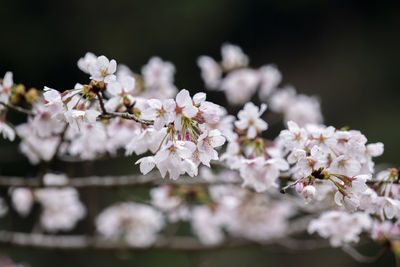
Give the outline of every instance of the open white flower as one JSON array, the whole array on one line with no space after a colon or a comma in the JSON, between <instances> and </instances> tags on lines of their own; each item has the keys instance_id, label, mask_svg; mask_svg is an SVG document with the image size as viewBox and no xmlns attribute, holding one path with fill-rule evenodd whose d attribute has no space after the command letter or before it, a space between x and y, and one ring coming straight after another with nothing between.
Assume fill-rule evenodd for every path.
<instances>
[{"instance_id":1,"label":"open white flower","mask_svg":"<svg viewBox=\"0 0 400 267\"><path fill-rule=\"evenodd\" d=\"M382 219L388 218L387 219L399 218L400 216L400 202L399 200L388 197L378 197L377 201L378 209L378 216L379 214Z\"/></svg>"},{"instance_id":2,"label":"open white flower","mask_svg":"<svg viewBox=\"0 0 400 267\"><path fill-rule=\"evenodd\" d=\"M249 61L249 60L248 56L243 53L242 49L238 46L227 43L223 45L221 49L222 61L222 65L226 70L230 70L236 68L242 67L246 67L248 65Z\"/></svg>"},{"instance_id":3,"label":"open white flower","mask_svg":"<svg viewBox=\"0 0 400 267\"><path fill-rule=\"evenodd\" d=\"M369 230L372 225L372 221L368 214L357 212L352 214L342 211L328 211L323 213L319 218L311 221L308 227L308 232L311 234L317 231L319 235L324 238L329 238L330 244L334 247L341 246L350 243L359 241L359 235L365 230Z\"/></svg>"},{"instance_id":4,"label":"open white flower","mask_svg":"<svg viewBox=\"0 0 400 267\"><path fill-rule=\"evenodd\" d=\"M11 72L6 72L6 73L1 84L0 85L0 101L6 104L10 103L9 102L9 98L11 93L11 89L14 83L13 82L13 73ZM0 111L4 109L5 107L2 105L0 105Z\"/></svg>"},{"instance_id":5,"label":"open white flower","mask_svg":"<svg viewBox=\"0 0 400 267\"><path fill-rule=\"evenodd\" d=\"M329 168L329 171L333 173L341 174L349 176L353 176L359 174L360 168L361 170L361 165L359 161L346 155L342 155L333 159L333 160Z\"/></svg>"},{"instance_id":6,"label":"open white flower","mask_svg":"<svg viewBox=\"0 0 400 267\"><path fill-rule=\"evenodd\" d=\"M341 192L337 191L334 197L334 199L337 205L340 206L344 206L348 211L353 212L357 210L357 209L360 205L360 200L359 200L357 195L353 194L343 195Z\"/></svg>"},{"instance_id":7,"label":"open white flower","mask_svg":"<svg viewBox=\"0 0 400 267\"><path fill-rule=\"evenodd\" d=\"M192 97L191 99L189 92L185 89L183 89L177 94L176 99L176 105L174 115L174 125L176 130L181 130L182 126L182 116L183 116L187 118L192 118L197 114L198 110L193 104Z\"/></svg>"},{"instance_id":8,"label":"open white flower","mask_svg":"<svg viewBox=\"0 0 400 267\"><path fill-rule=\"evenodd\" d=\"M229 73L222 81L220 87L224 91L227 98L228 102L236 105L245 103L245 102L249 101L256 90L260 80L260 77L257 71L249 69L239 69Z\"/></svg>"},{"instance_id":9,"label":"open white flower","mask_svg":"<svg viewBox=\"0 0 400 267\"><path fill-rule=\"evenodd\" d=\"M29 123L32 127L35 132L39 137L44 138L61 133L65 125L63 121L53 118L54 113L52 113L52 109L48 106L40 102L36 102L33 106L33 111L36 115L32 118L29 118Z\"/></svg>"},{"instance_id":10,"label":"open white flower","mask_svg":"<svg viewBox=\"0 0 400 267\"><path fill-rule=\"evenodd\" d=\"M224 234L222 230L223 222L220 215L212 211L209 207L205 206L198 206L193 209L192 213L192 217L191 221L194 233L195 233L203 244L208 245L216 245L224 240Z\"/></svg>"},{"instance_id":11,"label":"open white flower","mask_svg":"<svg viewBox=\"0 0 400 267\"><path fill-rule=\"evenodd\" d=\"M59 136L52 136L45 138L41 138L34 133L36 132L32 129L32 125L26 124L21 124L16 127L19 136L23 137L22 141L19 145L21 152L24 153L32 164L38 164L42 160L48 161L53 158L56 151L57 145L59 142Z\"/></svg>"},{"instance_id":12,"label":"open white flower","mask_svg":"<svg viewBox=\"0 0 400 267\"><path fill-rule=\"evenodd\" d=\"M172 63L165 61L158 57L152 57L146 65L142 69L142 73L144 78L145 86L152 88L162 87L166 85L173 84L175 69L174 65Z\"/></svg>"},{"instance_id":13,"label":"open white flower","mask_svg":"<svg viewBox=\"0 0 400 267\"><path fill-rule=\"evenodd\" d=\"M28 215L31 209L34 202L34 198L33 195L32 190L31 190L27 188L21 188L23 187L19 188L12 188L10 189L11 201L12 205L17 212L22 216L24 217Z\"/></svg>"},{"instance_id":14,"label":"open white flower","mask_svg":"<svg viewBox=\"0 0 400 267\"><path fill-rule=\"evenodd\" d=\"M175 101L171 99L167 99L162 101L157 99L151 99L147 101L149 107L142 112L141 116L143 119L150 120L154 120L154 129L159 130L163 127L174 121L173 113L174 109L175 111L176 105Z\"/></svg>"},{"instance_id":15,"label":"open white flower","mask_svg":"<svg viewBox=\"0 0 400 267\"><path fill-rule=\"evenodd\" d=\"M87 52L84 57L79 59L77 63L79 69L88 74L90 74L90 67L95 64L96 64L97 58L93 53L89 52Z\"/></svg>"},{"instance_id":16,"label":"open white flower","mask_svg":"<svg viewBox=\"0 0 400 267\"><path fill-rule=\"evenodd\" d=\"M235 126L242 130L247 130L247 137L252 139L256 137L258 133L267 129L269 125L263 120L259 118L263 114L267 107L265 104L262 104L260 108L259 108L252 103L248 102L244 107L238 114L239 121L235 121Z\"/></svg>"},{"instance_id":17,"label":"open white flower","mask_svg":"<svg viewBox=\"0 0 400 267\"><path fill-rule=\"evenodd\" d=\"M243 160L243 163L240 169L240 174L244 181L242 186L248 186L252 188L258 192L262 192L267 190L272 187L277 187L276 181L280 175L280 171L287 170L289 167L288 163L282 159L272 159L266 160L262 157L258 157L253 159Z\"/></svg>"},{"instance_id":18,"label":"open white flower","mask_svg":"<svg viewBox=\"0 0 400 267\"><path fill-rule=\"evenodd\" d=\"M208 56L202 56L198 58L197 63L201 70L201 75L203 80L208 88L213 89L217 88L220 82L222 74L222 70L219 64L212 58Z\"/></svg>"},{"instance_id":19,"label":"open white flower","mask_svg":"<svg viewBox=\"0 0 400 267\"><path fill-rule=\"evenodd\" d=\"M183 198L170 194L173 188L169 185L162 185L164 186L155 187L150 190L151 199L151 203L157 208L161 210L166 213L167 217L170 222L177 222L181 220L186 221L191 217L189 206L185 204Z\"/></svg>"},{"instance_id":20,"label":"open white flower","mask_svg":"<svg viewBox=\"0 0 400 267\"><path fill-rule=\"evenodd\" d=\"M78 221L82 219L86 214L86 210L83 204L80 202L78 192L75 188L66 187L64 188L51 188L39 189L35 191L35 195L43 208L40 220L42 225L47 231L54 232L61 230L68 231L73 229Z\"/></svg>"},{"instance_id":21,"label":"open white flower","mask_svg":"<svg viewBox=\"0 0 400 267\"><path fill-rule=\"evenodd\" d=\"M282 79L282 75L276 67L272 65L268 65L261 67L259 70L260 75L261 83L259 94L260 99L267 99L270 95L276 88L278 86Z\"/></svg>"},{"instance_id":22,"label":"open white flower","mask_svg":"<svg viewBox=\"0 0 400 267\"><path fill-rule=\"evenodd\" d=\"M170 141L165 145L156 153L154 157L147 157L139 159L135 164L140 164L140 169L143 174L145 174L152 170L154 166L157 166L163 178L165 177L168 171L170 179L176 180L181 175L185 173L191 176L196 175L198 170L192 159L196 146L193 142L187 141L180 141L172 142Z\"/></svg>"},{"instance_id":23,"label":"open white flower","mask_svg":"<svg viewBox=\"0 0 400 267\"><path fill-rule=\"evenodd\" d=\"M187 173L191 176L195 176L197 169L195 165L191 159L196 147L194 143L187 141L178 141L174 143L167 143L154 157L154 161L161 174L164 178L168 171L171 179L175 180L182 174Z\"/></svg>"},{"instance_id":24,"label":"open white flower","mask_svg":"<svg viewBox=\"0 0 400 267\"><path fill-rule=\"evenodd\" d=\"M133 102L133 96L129 95L134 91L135 85L135 78L130 76L119 76L118 80L114 82L109 83L107 86L107 93L108 93L112 96L105 104L105 106L106 110L111 111L115 111L118 107L118 106L122 104L125 96L126 97L131 98L129 102Z\"/></svg>"},{"instance_id":25,"label":"open white flower","mask_svg":"<svg viewBox=\"0 0 400 267\"><path fill-rule=\"evenodd\" d=\"M282 140L284 143L284 145L290 149L298 148L299 149L304 149L304 145L307 139L307 134L305 130L306 129L301 128L293 121L288 121L287 123L288 129L286 130L282 130L279 136Z\"/></svg>"},{"instance_id":26,"label":"open white flower","mask_svg":"<svg viewBox=\"0 0 400 267\"><path fill-rule=\"evenodd\" d=\"M208 131L208 130L204 131L198 138L197 149L196 151L198 160L208 167L210 167L210 161L213 160L218 160L218 154L216 150L213 148L222 146L225 142L225 138L224 138L219 130L215 129L215 130Z\"/></svg>"},{"instance_id":27,"label":"open white flower","mask_svg":"<svg viewBox=\"0 0 400 267\"><path fill-rule=\"evenodd\" d=\"M104 81L105 83L109 83L115 81L117 77L113 74L115 73L117 68L117 64L115 60L113 58L111 61L106 57L102 55L97 58L96 61L91 64L90 63L89 70L91 76L90 79L92 79L96 81Z\"/></svg>"},{"instance_id":28,"label":"open white flower","mask_svg":"<svg viewBox=\"0 0 400 267\"><path fill-rule=\"evenodd\" d=\"M15 133L13 129L5 122L0 120L0 133L1 133L3 138L6 139L11 140L9 141L14 141L15 137Z\"/></svg>"},{"instance_id":29,"label":"open white flower","mask_svg":"<svg viewBox=\"0 0 400 267\"><path fill-rule=\"evenodd\" d=\"M96 123L96 118L101 114L99 111L91 109L87 110L78 110L72 109L74 110L69 110L64 113L66 121L68 122L72 129L76 130L74 131L78 131L82 128L82 124L88 124L92 125Z\"/></svg>"},{"instance_id":30,"label":"open white flower","mask_svg":"<svg viewBox=\"0 0 400 267\"><path fill-rule=\"evenodd\" d=\"M162 140L166 134L166 128L162 128L158 130L154 128L148 128L142 131L138 130L134 136L125 147L126 150L125 155L132 155L132 153L139 155L144 153L149 150L153 153L159 148Z\"/></svg>"}]
</instances>

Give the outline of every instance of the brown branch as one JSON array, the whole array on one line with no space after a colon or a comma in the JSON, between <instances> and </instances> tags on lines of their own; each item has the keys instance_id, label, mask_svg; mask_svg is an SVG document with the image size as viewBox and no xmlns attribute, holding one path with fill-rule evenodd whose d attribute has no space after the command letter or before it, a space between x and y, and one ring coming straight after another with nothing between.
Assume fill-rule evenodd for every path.
<instances>
[{"instance_id":1,"label":"brown branch","mask_svg":"<svg viewBox=\"0 0 400 267\"><path fill-rule=\"evenodd\" d=\"M96 92L96 94L98 98L102 112L103 114L107 114L107 112L105 108L105 106L103 100L102 93L100 92Z\"/></svg>"},{"instance_id":2,"label":"brown branch","mask_svg":"<svg viewBox=\"0 0 400 267\"><path fill-rule=\"evenodd\" d=\"M129 120L133 120L141 124L147 125L151 125L155 123L154 122L150 120L144 120L137 117L136 115L125 112L110 112L106 110L101 92L97 92L96 94L98 98L99 101L102 114L98 116L98 120L109 119L113 118L118 117Z\"/></svg>"},{"instance_id":3,"label":"brown branch","mask_svg":"<svg viewBox=\"0 0 400 267\"><path fill-rule=\"evenodd\" d=\"M20 107L5 103L0 101L0 105L1 105L8 108L18 112L26 114L31 116L35 116L35 113L30 110Z\"/></svg>"},{"instance_id":4,"label":"brown branch","mask_svg":"<svg viewBox=\"0 0 400 267\"><path fill-rule=\"evenodd\" d=\"M296 182L291 183L280 189L280 193L285 194L287 189L292 187L296 186L297 183L302 179L304 178L301 178L295 181Z\"/></svg>"},{"instance_id":5,"label":"brown branch","mask_svg":"<svg viewBox=\"0 0 400 267\"><path fill-rule=\"evenodd\" d=\"M155 123L151 120L144 120L137 117L136 115L125 112L107 112L105 115L104 113L98 116L98 119L101 120L105 119L109 119L113 118L118 117L129 120L133 120L141 124L148 125L152 125Z\"/></svg>"}]
</instances>

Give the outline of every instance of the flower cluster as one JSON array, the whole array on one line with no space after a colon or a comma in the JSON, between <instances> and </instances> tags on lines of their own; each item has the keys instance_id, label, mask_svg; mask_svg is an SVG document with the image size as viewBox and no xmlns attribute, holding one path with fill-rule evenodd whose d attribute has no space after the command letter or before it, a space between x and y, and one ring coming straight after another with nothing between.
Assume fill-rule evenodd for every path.
<instances>
[{"instance_id":1,"label":"flower cluster","mask_svg":"<svg viewBox=\"0 0 400 267\"><path fill-rule=\"evenodd\" d=\"M218 89L224 91L229 102L233 104L243 104L251 99L252 95L260 88L259 95L263 100L271 94L281 81L281 74L275 66L271 65L266 65L256 70L248 67L249 59L247 55L245 55L240 47L230 44L224 44L221 49L222 61L219 63L209 56L203 56L199 57L197 62L199 67L201 68L201 75L207 87L211 89Z\"/></svg>"},{"instance_id":2,"label":"flower cluster","mask_svg":"<svg viewBox=\"0 0 400 267\"><path fill-rule=\"evenodd\" d=\"M359 235L365 230L369 230L372 225L372 221L370 217L366 214L358 212L352 214L342 211L329 211L322 214L320 218L314 220L309 224L308 231L310 233L318 232L320 236L325 238L329 238L331 245L335 247L340 246L347 243L355 242L359 242Z\"/></svg>"},{"instance_id":3,"label":"flower cluster","mask_svg":"<svg viewBox=\"0 0 400 267\"><path fill-rule=\"evenodd\" d=\"M12 179L0 183L9 183L7 194L0 197L0 217L9 216L8 211L13 210L23 218L35 212L33 204L40 205L40 226L48 233L73 230L78 222L86 216L86 209L75 186L125 186L138 184L152 186L145 194L129 191L130 196L106 208L96 216L95 224L100 242L121 243L134 247L162 246L169 243L161 235L173 235L183 222L191 227L191 235L197 236L202 246L223 244L228 237L267 245L299 232L315 233L329 240L332 246L337 247L359 242L362 233L382 244L390 244L396 254L395 245L400 246L400 190L398 169L392 168L375 173L374 158L383 154L383 143L368 143L366 137L359 131L323 125L319 99L298 93L293 87L278 88L283 77L274 65L265 65L257 69L249 67L249 57L238 46L226 44L222 46L222 59L220 63L205 55L197 59L206 88L224 91L228 102L234 105L243 105L237 114L229 114L227 109L208 101L205 92L192 93L185 89L178 90L174 82L175 66L155 56L137 73L113 59L88 53L78 61L78 66L90 79L86 84L76 83L73 89L59 90L46 87L42 90L26 89L23 85L14 83L12 73L8 71L0 82L0 134L11 142L18 139L20 150L32 164L40 164L37 183L23 179L17 182ZM130 167L134 173L135 164L143 175L131 181L124 176L119 179L95 177L87 183L82 181L91 178L68 179L66 175L53 174L58 161L91 161L123 156L135 158ZM278 135L269 140L266 133L271 123L269 111L276 113L286 127ZM27 116L26 122L13 126L8 112L21 112ZM154 179L149 173L155 168L159 169ZM299 217L305 217L307 223L296 223ZM253 98L258 90L259 101Z\"/></svg>"},{"instance_id":4,"label":"flower cluster","mask_svg":"<svg viewBox=\"0 0 400 267\"><path fill-rule=\"evenodd\" d=\"M265 191L272 187L276 187L279 185L276 182L280 175L281 171L286 171L289 167L288 163L278 154L269 145L261 136L262 132L268 129L268 125L261 117L267 107L264 103L260 108L250 102L245 104L244 108L238 114L238 120L234 121L235 130L233 128L228 141L228 145L226 151L221 157L230 169L238 170L243 180L243 185L252 188L258 192Z\"/></svg>"},{"instance_id":5,"label":"flower cluster","mask_svg":"<svg viewBox=\"0 0 400 267\"><path fill-rule=\"evenodd\" d=\"M116 204L106 209L100 213L96 220L96 224L98 232L108 239L117 240L121 237L125 239L128 244L132 246L143 247L150 246L155 241L157 232L161 230L164 225L163 217L158 211L151 207L146 205L127 202L125 203Z\"/></svg>"},{"instance_id":6,"label":"flower cluster","mask_svg":"<svg viewBox=\"0 0 400 267\"><path fill-rule=\"evenodd\" d=\"M42 209L40 220L42 226L45 230L50 232L63 231L69 231L73 229L78 221L82 219L86 214L86 209L79 199L78 191L72 187L65 187L61 188L47 188L32 190L25 188L9 188L13 206L18 213L22 216L27 216L30 212L35 201L37 201L42 207ZM43 178L46 185L55 185L60 186L68 184L68 178L64 175L47 173Z\"/></svg>"},{"instance_id":7,"label":"flower cluster","mask_svg":"<svg viewBox=\"0 0 400 267\"><path fill-rule=\"evenodd\" d=\"M371 158L383 154L383 143L367 144L367 138L358 131L350 130L338 130L331 126L327 127L323 126L309 125L305 127L299 127L294 121L288 121L288 130L283 130L280 134L278 142L283 147L284 151L287 155L287 159L291 166L289 173L297 180L296 187L296 191L300 194L308 201L314 197L318 190L316 189L315 184L319 182L324 183L328 183L336 189L335 200L339 206L344 205L349 211L355 211L360 205L360 201L361 195L368 189L366 182L370 179L374 169L374 164Z\"/></svg>"},{"instance_id":8,"label":"flower cluster","mask_svg":"<svg viewBox=\"0 0 400 267\"><path fill-rule=\"evenodd\" d=\"M173 187L167 185L153 189L151 194L154 205L165 213L172 222L183 221L190 221L194 232L205 245L217 245L225 240L225 232L234 237L238 237L260 242L264 242L276 238L285 236L288 225L288 219L293 215L295 210L293 206L288 203L276 201L265 195L254 195L249 191L234 185L215 185L210 187L205 191L197 186ZM196 198L195 202L191 201L191 198Z\"/></svg>"},{"instance_id":9,"label":"flower cluster","mask_svg":"<svg viewBox=\"0 0 400 267\"><path fill-rule=\"evenodd\" d=\"M149 144L158 144L153 156L146 157L139 160L141 172L144 174L148 173L155 165L159 169L163 178L168 172L171 179L176 179L181 175L185 173L191 176L197 175L198 171L198 167L200 163L210 167L210 160L218 160L218 154L215 148L222 146L226 139L219 130L212 127L219 122L221 113L218 106L205 100L207 96L203 93L198 93L191 98L189 92L184 89L178 93L175 100L169 99L162 101L151 98L148 102L148 107L144 109L141 116L145 119L154 121L154 128L147 128L143 134L147 134L146 138L141 137L141 140L149 139ZM137 143L131 144L137 148Z\"/></svg>"}]
</instances>

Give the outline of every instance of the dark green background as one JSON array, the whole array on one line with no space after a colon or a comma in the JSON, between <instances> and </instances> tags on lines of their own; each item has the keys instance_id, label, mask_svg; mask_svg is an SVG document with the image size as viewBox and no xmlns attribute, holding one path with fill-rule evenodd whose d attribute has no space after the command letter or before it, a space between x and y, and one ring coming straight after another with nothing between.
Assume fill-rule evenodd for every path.
<instances>
[{"instance_id":1,"label":"dark green background","mask_svg":"<svg viewBox=\"0 0 400 267\"><path fill-rule=\"evenodd\" d=\"M193 92L204 89L195 61L198 55L205 54L218 58L221 44L227 41L240 45L250 57L253 67L268 63L276 63L283 74L283 84L292 84L301 92L320 96L326 123L339 127L348 125L365 133L371 142L381 141L385 143L385 154L376 161L398 166L400 99L398 66L400 61L399 44L400 10L394 1L318 1L314 0L292 1L221 0L217 1L195 0L120 1L92 0L48 1L40 0L34 1L0 0L0 74L12 69L16 82L39 88L45 85L62 90L73 87L76 82L86 82L88 77L76 68L76 61L87 51L105 55L129 66L138 72L151 56L156 55L173 62L177 68L176 83L179 88L187 88ZM349 257L336 250L324 250L298 255L272 254L256 248L195 254L149 252L130 255L123 253L116 255L109 253L73 253L37 252L30 250L5 250L19 260L31 262L34 266L268 266L297 264L304 266L354 266ZM0 149L0 171L11 169L25 170L15 163L15 146L3 145ZM224 104L223 96L219 94L210 94L212 100ZM387 264L394 264L389 255Z\"/></svg>"}]
</instances>

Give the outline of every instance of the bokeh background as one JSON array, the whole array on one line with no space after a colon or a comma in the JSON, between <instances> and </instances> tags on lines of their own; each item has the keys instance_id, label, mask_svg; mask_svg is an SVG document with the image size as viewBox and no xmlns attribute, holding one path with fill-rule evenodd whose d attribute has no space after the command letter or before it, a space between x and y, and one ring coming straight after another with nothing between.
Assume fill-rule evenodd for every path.
<instances>
[{"instance_id":1,"label":"bokeh background","mask_svg":"<svg viewBox=\"0 0 400 267\"><path fill-rule=\"evenodd\" d=\"M382 141L385 145L385 153L376 162L399 166L398 150L400 146L400 92L399 88L400 37L400 10L396 1L350 0L335 1L301 0L295 1L219 0L215 1L197 0L110 1L104 0L76 0L62 1L40 0L0 0L0 75L9 70L14 71L14 81L41 89L44 85L62 90L73 87L76 82L87 82L87 76L76 67L76 61L88 51L98 55L103 54L129 66L138 72L151 56L156 55L174 63L177 69L176 83L179 88L186 88L194 92L204 89L196 62L198 55L206 54L220 59L220 45L225 42L240 45L250 57L252 67L270 63L276 64L283 74L283 84L293 84L299 92L319 96L321 100L325 123L339 128L345 126L360 130L373 142ZM249 248L197 253L143 252L134 254L125 252L109 253L91 251L79 252L56 252L14 249L2 247L0 253L10 254L15 260L29 262L33 266L218 266L280 266L296 264L300 266L360 266L339 250L327 249L298 254L273 253L257 248ZM17 169L21 172L30 172L15 161L16 146L3 144L0 151L0 172L6 173ZM394 265L393 259L388 255L376 265ZM224 103L223 95L211 94L211 100ZM373 254L374 248L365 248Z\"/></svg>"}]
</instances>

